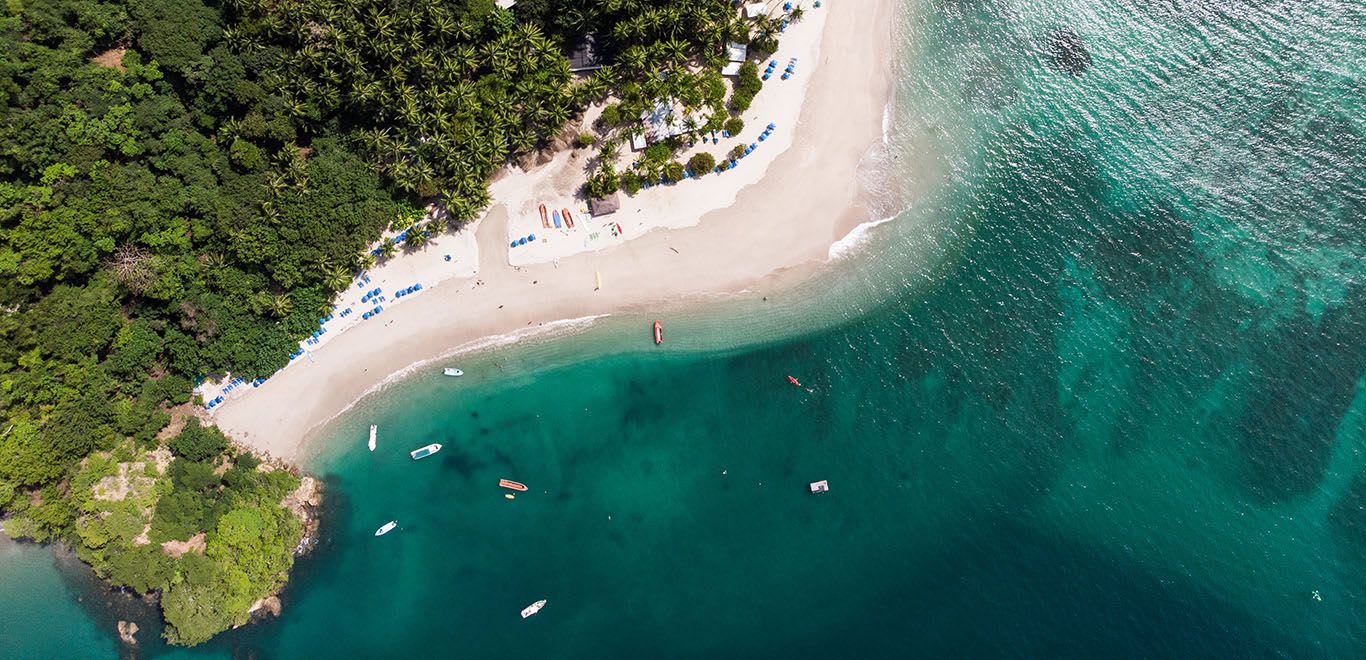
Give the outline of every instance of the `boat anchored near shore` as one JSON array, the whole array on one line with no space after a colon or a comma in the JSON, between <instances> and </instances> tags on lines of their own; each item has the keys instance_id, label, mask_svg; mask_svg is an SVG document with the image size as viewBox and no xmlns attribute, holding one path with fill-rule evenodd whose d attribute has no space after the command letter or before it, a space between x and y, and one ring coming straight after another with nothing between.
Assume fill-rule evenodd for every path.
<instances>
[{"instance_id":1,"label":"boat anchored near shore","mask_svg":"<svg viewBox=\"0 0 1366 660\"><path fill-rule=\"evenodd\" d=\"M433 443L415 450L411 451L410 455L413 460L419 460L432 455L438 452L442 449L442 445L438 443Z\"/></svg>"},{"instance_id":2,"label":"boat anchored near shore","mask_svg":"<svg viewBox=\"0 0 1366 660\"><path fill-rule=\"evenodd\" d=\"M548 600L539 600L521 610L521 617L525 619L539 612L546 604Z\"/></svg>"},{"instance_id":3,"label":"boat anchored near shore","mask_svg":"<svg viewBox=\"0 0 1366 660\"><path fill-rule=\"evenodd\" d=\"M500 479L499 484L500 487L506 488L517 491L527 491L528 487L518 482L506 479Z\"/></svg>"},{"instance_id":4,"label":"boat anchored near shore","mask_svg":"<svg viewBox=\"0 0 1366 660\"><path fill-rule=\"evenodd\" d=\"M369 431L368 447L371 452L375 451L377 444L377 425L371 424Z\"/></svg>"},{"instance_id":5,"label":"boat anchored near shore","mask_svg":"<svg viewBox=\"0 0 1366 660\"><path fill-rule=\"evenodd\" d=\"M443 368L443 375L447 376L456 377L463 376L464 372L457 368L449 367Z\"/></svg>"},{"instance_id":6,"label":"boat anchored near shore","mask_svg":"<svg viewBox=\"0 0 1366 660\"><path fill-rule=\"evenodd\" d=\"M382 536L388 533L397 527L397 521L390 521L382 526L373 534L377 537Z\"/></svg>"}]
</instances>

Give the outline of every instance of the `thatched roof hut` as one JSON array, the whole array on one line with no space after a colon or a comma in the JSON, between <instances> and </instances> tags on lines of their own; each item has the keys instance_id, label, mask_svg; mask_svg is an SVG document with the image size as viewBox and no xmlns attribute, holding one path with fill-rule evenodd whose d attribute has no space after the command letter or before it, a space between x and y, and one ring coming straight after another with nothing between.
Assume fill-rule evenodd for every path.
<instances>
[{"instance_id":1,"label":"thatched roof hut","mask_svg":"<svg viewBox=\"0 0 1366 660\"><path fill-rule=\"evenodd\" d=\"M618 194L614 192L610 196L599 198L590 198L589 203L590 212L594 216L604 215L614 213L620 208L620 204Z\"/></svg>"}]
</instances>

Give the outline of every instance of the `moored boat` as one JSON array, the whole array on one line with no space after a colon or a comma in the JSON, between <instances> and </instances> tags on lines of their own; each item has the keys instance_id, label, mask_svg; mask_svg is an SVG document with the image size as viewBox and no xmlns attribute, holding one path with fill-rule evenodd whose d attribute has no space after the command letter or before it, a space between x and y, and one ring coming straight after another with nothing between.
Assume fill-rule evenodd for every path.
<instances>
[{"instance_id":1,"label":"moored boat","mask_svg":"<svg viewBox=\"0 0 1366 660\"><path fill-rule=\"evenodd\" d=\"M550 227L547 210L543 203L539 205L539 211L542 223L544 229L549 229Z\"/></svg>"},{"instance_id":2,"label":"moored boat","mask_svg":"<svg viewBox=\"0 0 1366 660\"><path fill-rule=\"evenodd\" d=\"M375 451L377 444L377 425L370 425L368 447L371 452Z\"/></svg>"},{"instance_id":3,"label":"moored boat","mask_svg":"<svg viewBox=\"0 0 1366 660\"><path fill-rule=\"evenodd\" d=\"M463 371L457 368L448 367L443 369L443 375L448 376L456 377L463 376Z\"/></svg>"},{"instance_id":4,"label":"moored boat","mask_svg":"<svg viewBox=\"0 0 1366 660\"><path fill-rule=\"evenodd\" d=\"M540 611L546 604L548 600L539 600L523 609L520 616L524 619L533 615Z\"/></svg>"},{"instance_id":5,"label":"moored boat","mask_svg":"<svg viewBox=\"0 0 1366 660\"><path fill-rule=\"evenodd\" d=\"M390 521L379 528L375 533L376 537L384 535L388 533L397 527L397 521Z\"/></svg>"},{"instance_id":6,"label":"moored boat","mask_svg":"<svg viewBox=\"0 0 1366 660\"><path fill-rule=\"evenodd\" d=\"M654 338L656 345L661 345L663 341L662 324L658 319L654 323L653 328Z\"/></svg>"},{"instance_id":7,"label":"moored boat","mask_svg":"<svg viewBox=\"0 0 1366 660\"><path fill-rule=\"evenodd\" d=\"M567 208L562 208L561 211L562 217L563 217L568 228L573 229L574 227L574 222L572 216Z\"/></svg>"},{"instance_id":8,"label":"moored boat","mask_svg":"<svg viewBox=\"0 0 1366 660\"><path fill-rule=\"evenodd\" d=\"M434 443L409 452L413 460L419 460L429 456L438 452L442 449L442 445L438 443Z\"/></svg>"},{"instance_id":9,"label":"moored boat","mask_svg":"<svg viewBox=\"0 0 1366 660\"><path fill-rule=\"evenodd\" d=\"M528 487L518 482L506 479L500 479L499 483L500 487L518 491L527 491Z\"/></svg>"}]
</instances>

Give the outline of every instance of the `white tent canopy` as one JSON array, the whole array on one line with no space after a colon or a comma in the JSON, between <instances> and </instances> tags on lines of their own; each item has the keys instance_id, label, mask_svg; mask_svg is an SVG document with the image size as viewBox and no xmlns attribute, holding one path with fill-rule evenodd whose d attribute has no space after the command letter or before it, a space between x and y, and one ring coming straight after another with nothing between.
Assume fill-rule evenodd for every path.
<instances>
[{"instance_id":1,"label":"white tent canopy","mask_svg":"<svg viewBox=\"0 0 1366 660\"><path fill-rule=\"evenodd\" d=\"M745 5L744 9L746 18L753 19L767 14L767 5L762 2L756 2Z\"/></svg>"}]
</instances>

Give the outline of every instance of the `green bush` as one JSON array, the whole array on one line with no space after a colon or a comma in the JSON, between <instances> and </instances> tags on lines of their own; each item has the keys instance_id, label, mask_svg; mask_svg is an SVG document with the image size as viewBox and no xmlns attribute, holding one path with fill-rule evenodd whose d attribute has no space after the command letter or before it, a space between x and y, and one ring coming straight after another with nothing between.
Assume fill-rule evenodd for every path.
<instances>
[{"instance_id":1,"label":"green bush","mask_svg":"<svg viewBox=\"0 0 1366 660\"><path fill-rule=\"evenodd\" d=\"M216 427L203 427L196 418L190 418L181 432L167 444L174 454L187 460L197 462L207 461L218 456L228 447L227 437Z\"/></svg>"},{"instance_id":2,"label":"green bush","mask_svg":"<svg viewBox=\"0 0 1366 660\"><path fill-rule=\"evenodd\" d=\"M671 161L663 167L663 176L671 181L678 181L683 178L684 166L677 161Z\"/></svg>"},{"instance_id":3,"label":"green bush","mask_svg":"<svg viewBox=\"0 0 1366 660\"><path fill-rule=\"evenodd\" d=\"M750 107L754 97L762 87L762 81L759 77L757 65L752 62L745 62L741 67L736 80L730 103L731 110L737 113L742 113Z\"/></svg>"},{"instance_id":4,"label":"green bush","mask_svg":"<svg viewBox=\"0 0 1366 660\"><path fill-rule=\"evenodd\" d=\"M700 152L691 157L687 166L688 170L695 176L702 176L711 172L716 164L715 158L710 153L704 152Z\"/></svg>"},{"instance_id":5,"label":"green bush","mask_svg":"<svg viewBox=\"0 0 1366 660\"><path fill-rule=\"evenodd\" d=\"M620 176L620 185L622 190L628 194L633 195L639 192L642 187L642 180L640 176L633 171L627 171Z\"/></svg>"},{"instance_id":6,"label":"green bush","mask_svg":"<svg viewBox=\"0 0 1366 660\"><path fill-rule=\"evenodd\" d=\"M724 129L729 132L731 136L737 136L744 130L745 122L739 117L732 116L724 121Z\"/></svg>"},{"instance_id":7,"label":"green bush","mask_svg":"<svg viewBox=\"0 0 1366 660\"><path fill-rule=\"evenodd\" d=\"M647 146L643 153L645 160L661 164L668 162L672 155L672 151L667 143L661 142L656 142Z\"/></svg>"},{"instance_id":8,"label":"green bush","mask_svg":"<svg viewBox=\"0 0 1366 660\"><path fill-rule=\"evenodd\" d=\"M744 156L744 152L747 146L743 144L738 144L732 148L729 153L729 159L737 161Z\"/></svg>"},{"instance_id":9,"label":"green bush","mask_svg":"<svg viewBox=\"0 0 1366 660\"><path fill-rule=\"evenodd\" d=\"M591 146L597 142L597 136L590 132L582 132L577 136L576 141L578 148L586 148Z\"/></svg>"}]
</instances>

